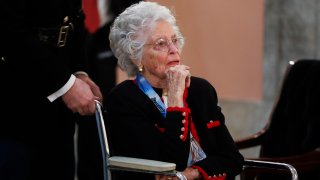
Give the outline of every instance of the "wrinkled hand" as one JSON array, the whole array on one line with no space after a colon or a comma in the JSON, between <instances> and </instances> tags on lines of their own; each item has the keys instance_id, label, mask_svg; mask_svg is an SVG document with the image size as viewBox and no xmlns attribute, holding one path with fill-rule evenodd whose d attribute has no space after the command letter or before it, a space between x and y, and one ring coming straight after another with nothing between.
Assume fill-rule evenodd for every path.
<instances>
[{"instance_id":1,"label":"wrinkled hand","mask_svg":"<svg viewBox=\"0 0 320 180\"><path fill-rule=\"evenodd\" d=\"M202 179L202 175L201 174L198 170L199 169L195 169L193 168L187 167L182 173L181 171L182 176L183 174L187 180L198 180ZM155 180L181 180L176 176L159 175L158 175L155 175Z\"/></svg>"},{"instance_id":2,"label":"wrinkled hand","mask_svg":"<svg viewBox=\"0 0 320 180\"><path fill-rule=\"evenodd\" d=\"M168 101L168 106L173 107L183 107L183 96L185 88L190 86L190 67L189 67L185 65L176 65L176 66L168 68L166 71L167 81Z\"/></svg>"},{"instance_id":3,"label":"wrinkled hand","mask_svg":"<svg viewBox=\"0 0 320 180\"><path fill-rule=\"evenodd\" d=\"M198 180L202 179L202 175L201 174L198 170L198 169L188 167L188 168L185 169L182 173L187 179L188 180Z\"/></svg>"},{"instance_id":4,"label":"wrinkled hand","mask_svg":"<svg viewBox=\"0 0 320 180\"><path fill-rule=\"evenodd\" d=\"M179 180L179 178L175 176L171 176L161 175L155 175L155 180Z\"/></svg>"},{"instance_id":5,"label":"wrinkled hand","mask_svg":"<svg viewBox=\"0 0 320 180\"><path fill-rule=\"evenodd\" d=\"M95 95L93 90L91 86L86 82L80 79L81 78L76 78L76 79L73 85L62 97L62 99L66 105L71 111L75 113L79 113L81 115L91 115L95 113L95 101L93 100L101 100L102 96L100 97ZM100 89L98 92L94 92L98 94L100 93L101 95Z\"/></svg>"}]
</instances>

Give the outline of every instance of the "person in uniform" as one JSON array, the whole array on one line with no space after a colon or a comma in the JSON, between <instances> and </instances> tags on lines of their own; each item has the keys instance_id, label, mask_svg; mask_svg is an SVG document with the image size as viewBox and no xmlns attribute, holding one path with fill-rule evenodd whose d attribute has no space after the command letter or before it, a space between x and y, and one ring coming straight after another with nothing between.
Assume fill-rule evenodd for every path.
<instances>
[{"instance_id":1,"label":"person in uniform","mask_svg":"<svg viewBox=\"0 0 320 180\"><path fill-rule=\"evenodd\" d=\"M0 80L1 84L0 93L1 114L0 123L0 180L74 180L75 174L75 162L74 139L75 123L78 116L91 115L95 112L95 100L102 101L102 96L99 88L90 78L86 72L86 61L84 51L85 28L83 24L84 16L81 10L81 0L56 0L52 1L32 0L21 0L17 1L3 0L0 3L0 25L1 29L0 38Z\"/></svg>"}]
</instances>

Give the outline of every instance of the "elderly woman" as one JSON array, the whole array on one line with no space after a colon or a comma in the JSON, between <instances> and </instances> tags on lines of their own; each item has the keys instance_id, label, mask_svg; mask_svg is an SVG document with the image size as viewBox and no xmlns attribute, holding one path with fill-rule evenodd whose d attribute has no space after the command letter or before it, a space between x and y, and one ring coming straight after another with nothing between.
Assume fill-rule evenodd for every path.
<instances>
[{"instance_id":1,"label":"elderly woman","mask_svg":"<svg viewBox=\"0 0 320 180\"><path fill-rule=\"evenodd\" d=\"M118 155L150 159L176 163L176 167L179 172L180 179L232 179L241 172L243 157L236 148L233 140L225 124L224 117L219 106L216 91L210 83L202 78L190 76L190 67L181 64L181 51L184 44L184 39L177 26L175 18L169 9L154 2L141 2L128 8L116 18L109 36L111 48L118 60L119 66L130 76L135 78L131 80L127 80L116 86L106 98L106 116L113 155ZM158 176L142 174L127 174L123 172L114 175L119 179L160 179L178 179L179 177Z\"/></svg>"}]
</instances>

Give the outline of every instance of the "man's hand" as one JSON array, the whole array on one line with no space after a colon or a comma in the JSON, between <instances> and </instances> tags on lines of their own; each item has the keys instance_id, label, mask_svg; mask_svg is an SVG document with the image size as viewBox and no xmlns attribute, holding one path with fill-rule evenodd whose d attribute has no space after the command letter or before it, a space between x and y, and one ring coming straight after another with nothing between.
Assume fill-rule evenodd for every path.
<instances>
[{"instance_id":1,"label":"man's hand","mask_svg":"<svg viewBox=\"0 0 320 180\"><path fill-rule=\"evenodd\" d=\"M82 74L76 74L75 76L80 79L87 83L90 87L90 88L95 96L99 99L96 100L99 100L101 102L103 101L103 97L99 87L89 78L89 76Z\"/></svg>"},{"instance_id":2,"label":"man's hand","mask_svg":"<svg viewBox=\"0 0 320 180\"><path fill-rule=\"evenodd\" d=\"M80 79L81 78L76 78L76 79L73 85L62 97L62 99L66 105L70 110L75 113L79 113L81 115L91 115L95 113L95 101L93 100L99 100L99 102L102 98L101 92L100 92L99 88L95 89L97 94L101 96L100 97L95 95L93 91L91 86L86 82ZM96 88L94 83L93 89L94 88Z\"/></svg>"}]
</instances>

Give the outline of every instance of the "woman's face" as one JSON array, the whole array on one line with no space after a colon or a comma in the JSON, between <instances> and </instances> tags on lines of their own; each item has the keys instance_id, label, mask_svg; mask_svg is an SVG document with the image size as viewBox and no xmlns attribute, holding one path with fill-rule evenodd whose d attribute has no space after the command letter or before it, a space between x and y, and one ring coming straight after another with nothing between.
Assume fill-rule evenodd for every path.
<instances>
[{"instance_id":1,"label":"woman's face","mask_svg":"<svg viewBox=\"0 0 320 180\"><path fill-rule=\"evenodd\" d=\"M158 81L165 80L166 76L165 72L169 67L174 66L180 64L180 58L181 46L179 43L178 38L175 33L172 27L168 22L164 21L157 21L153 29L150 31L150 35L146 42L144 46L142 58L141 63L143 66L143 70L142 75L150 81Z\"/></svg>"}]
</instances>

